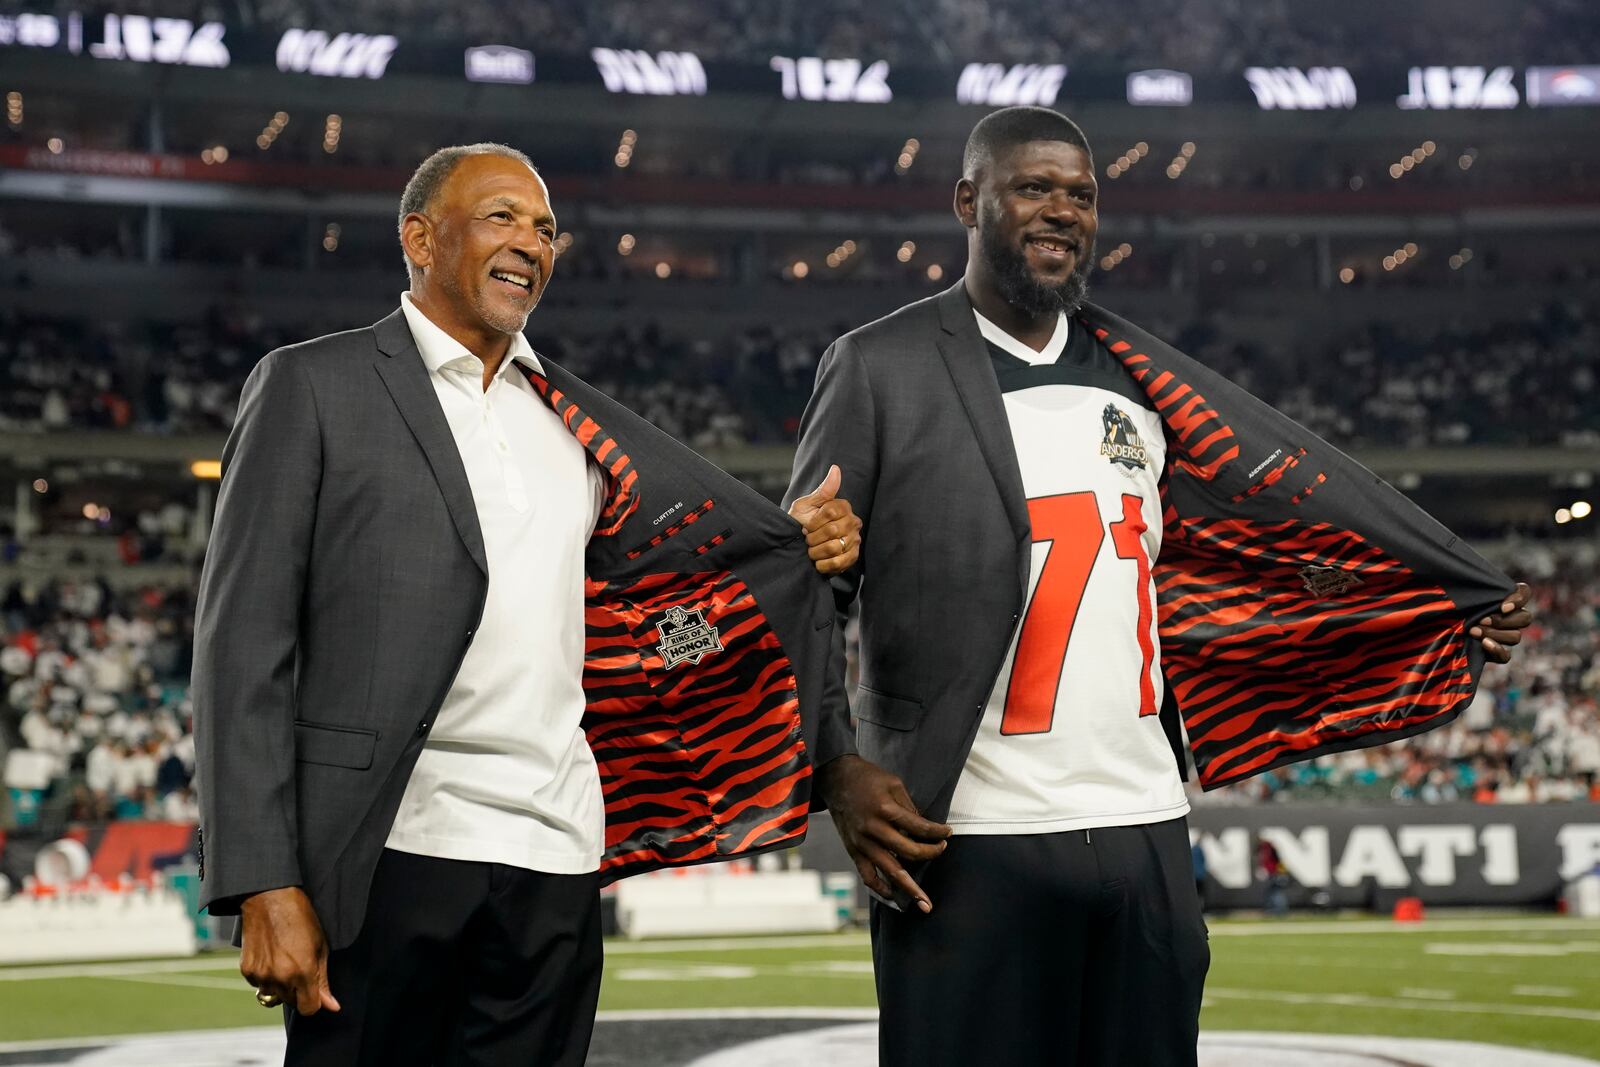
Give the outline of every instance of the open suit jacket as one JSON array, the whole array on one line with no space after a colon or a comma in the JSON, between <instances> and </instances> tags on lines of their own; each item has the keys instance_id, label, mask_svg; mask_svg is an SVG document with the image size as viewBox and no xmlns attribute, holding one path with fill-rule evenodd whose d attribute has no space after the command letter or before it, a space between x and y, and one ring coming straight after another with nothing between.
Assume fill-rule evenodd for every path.
<instances>
[{"instance_id":1,"label":"open suit jacket","mask_svg":"<svg viewBox=\"0 0 1600 1067\"><path fill-rule=\"evenodd\" d=\"M359 932L373 872L413 766L479 622L489 576L469 484L452 435L401 311L372 326L269 353L250 377L223 457L224 475L198 603L193 688L201 792L202 902L214 914L235 914L241 897L278 886L304 886L335 949ZM845 714L841 670L828 668L834 615L827 583L813 569L799 525L754 491L543 358L544 375L524 373L604 472L608 493L586 554L586 732L601 774L607 824L603 880L666 866L717 860L794 843L805 834L811 765L804 737Z\"/></svg>"},{"instance_id":2,"label":"open suit jacket","mask_svg":"<svg viewBox=\"0 0 1600 1067\"><path fill-rule=\"evenodd\" d=\"M1161 713L1170 739L1181 746L1180 715L1201 783L1209 788L1322 754L1394 740L1446 723L1471 699L1484 656L1466 628L1500 604L1514 585L1398 492L1322 440L1213 372L1112 313L1089 305L1073 326L1091 331L1148 394L1165 426L1169 459L1162 485L1164 543L1153 570L1167 699ZM861 597L861 665L854 743L862 756L899 774L923 813L942 820L1025 605L1032 537L1023 485L999 386L962 282L849 334L826 351L804 420L790 494L816 483L832 462L843 468L842 492L864 523L859 563L834 583L840 609Z\"/></svg>"}]
</instances>

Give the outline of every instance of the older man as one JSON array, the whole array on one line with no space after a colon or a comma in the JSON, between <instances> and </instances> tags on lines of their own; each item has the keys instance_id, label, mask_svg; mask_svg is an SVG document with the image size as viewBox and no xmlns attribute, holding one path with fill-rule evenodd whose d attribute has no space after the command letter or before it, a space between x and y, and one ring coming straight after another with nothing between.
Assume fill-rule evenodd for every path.
<instances>
[{"instance_id":1,"label":"older man","mask_svg":"<svg viewBox=\"0 0 1600 1067\"><path fill-rule=\"evenodd\" d=\"M241 914L242 970L264 1005L287 1004L289 1064L581 1064L588 1046L600 977L598 888L609 877L782 846L803 835L810 790L809 728L840 700L825 574L854 562L856 525L831 473L789 515L533 352L521 332L552 274L556 222L543 181L522 152L485 144L444 149L421 164L400 201L400 237L411 279L398 311L372 326L271 352L250 377L224 457L225 472L198 608L195 690L203 816L202 897L213 914Z\"/></svg>"}]
</instances>

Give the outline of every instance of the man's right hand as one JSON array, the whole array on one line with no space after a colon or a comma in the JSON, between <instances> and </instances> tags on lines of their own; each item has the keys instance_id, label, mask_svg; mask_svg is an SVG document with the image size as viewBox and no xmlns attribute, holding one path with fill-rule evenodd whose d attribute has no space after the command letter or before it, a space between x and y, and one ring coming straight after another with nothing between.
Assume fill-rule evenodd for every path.
<instances>
[{"instance_id":1,"label":"man's right hand","mask_svg":"<svg viewBox=\"0 0 1600 1067\"><path fill-rule=\"evenodd\" d=\"M818 790L865 885L884 898L893 899L896 887L912 898L923 913L932 912L932 901L902 865L902 861L926 861L941 855L952 832L949 826L922 818L900 777L856 755L843 755L818 770Z\"/></svg>"},{"instance_id":2,"label":"man's right hand","mask_svg":"<svg viewBox=\"0 0 1600 1067\"><path fill-rule=\"evenodd\" d=\"M320 923L306 893L299 887L288 887L255 894L241 902L242 934L241 973L260 994L293 1004L300 1015L312 1015L324 1008L337 1013L341 1008L330 989L327 978L328 947Z\"/></svg>"}]
</instances>

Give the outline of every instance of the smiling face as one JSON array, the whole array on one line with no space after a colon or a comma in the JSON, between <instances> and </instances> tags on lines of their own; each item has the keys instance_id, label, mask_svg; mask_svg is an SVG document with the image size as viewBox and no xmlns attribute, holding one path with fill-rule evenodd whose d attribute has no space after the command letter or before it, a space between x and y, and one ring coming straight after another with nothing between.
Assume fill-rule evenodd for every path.
<instances>
[{"instance_id":1,"label":"smiling face","mask_svg":"<svg viewBox=\"0 0 1600 1067\"><path fill-rule=\"evenodd\" d=\"M555 221L544 183L528 165L514 158L485 154L462 158L424 213L414 213L406 217L402 239L409 259L420 270L413 284L413 298L449 321L439 324L454 335L459 331L477 337L506 339L521 331L549 281L554 259Z\"/></svg>"},{"instance_id":2,"label":"smiling face","mask_svg":"<svg viewBox=\"0 0 1600 1067\"><path fill-rule=\"evenodd\" d=\"M1076 310L1085 297L1098 227L1097 190L1090 158L1081 148L1065 142L1040 140L1017 145L997 153L975 182L964 180L957 193L957 213L974 231L983 275L1005 301L1029 318Z\"/></svg>"}]
</instances>

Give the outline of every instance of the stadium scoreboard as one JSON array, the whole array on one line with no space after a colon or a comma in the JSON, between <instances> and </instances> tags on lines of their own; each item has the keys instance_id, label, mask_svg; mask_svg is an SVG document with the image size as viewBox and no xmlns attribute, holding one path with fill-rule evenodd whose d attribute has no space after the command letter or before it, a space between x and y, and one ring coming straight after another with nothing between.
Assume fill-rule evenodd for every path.
<instances>
[{"instance_id":1,"label":"stadium scoreboard","mask_svg":"<svg viewBox=\"0 0 1600 1067\"><path fill-rule=\"evenodd\" d=\"M901 100L948 100L976 106L1105 102L1144 107L1177 108L1210 103L1253 103L1262 110L1343 110L1360 106L1424 110L1504 110L1533 107L1600 105L1600 65L1537 66L1420 64L1390 69L1255 64L1236 71L1125 70L1093 64L968 62L941 66L892 64L883 58L774 55L765 63L705 60L693 51L595 47L586 55L540 54L518 42L417 39L328 28L294 28L269 33L220 22L120 13L31 13L0 15L0 50L24 49L71 55L89 62L111 60L208 68L253 67L321 77L370 80L399 75L458 79L506 86L592 85L625 95L700 97L724 93L772 95L791 100L869 105Z\"/></svg>"}]
</instances>

